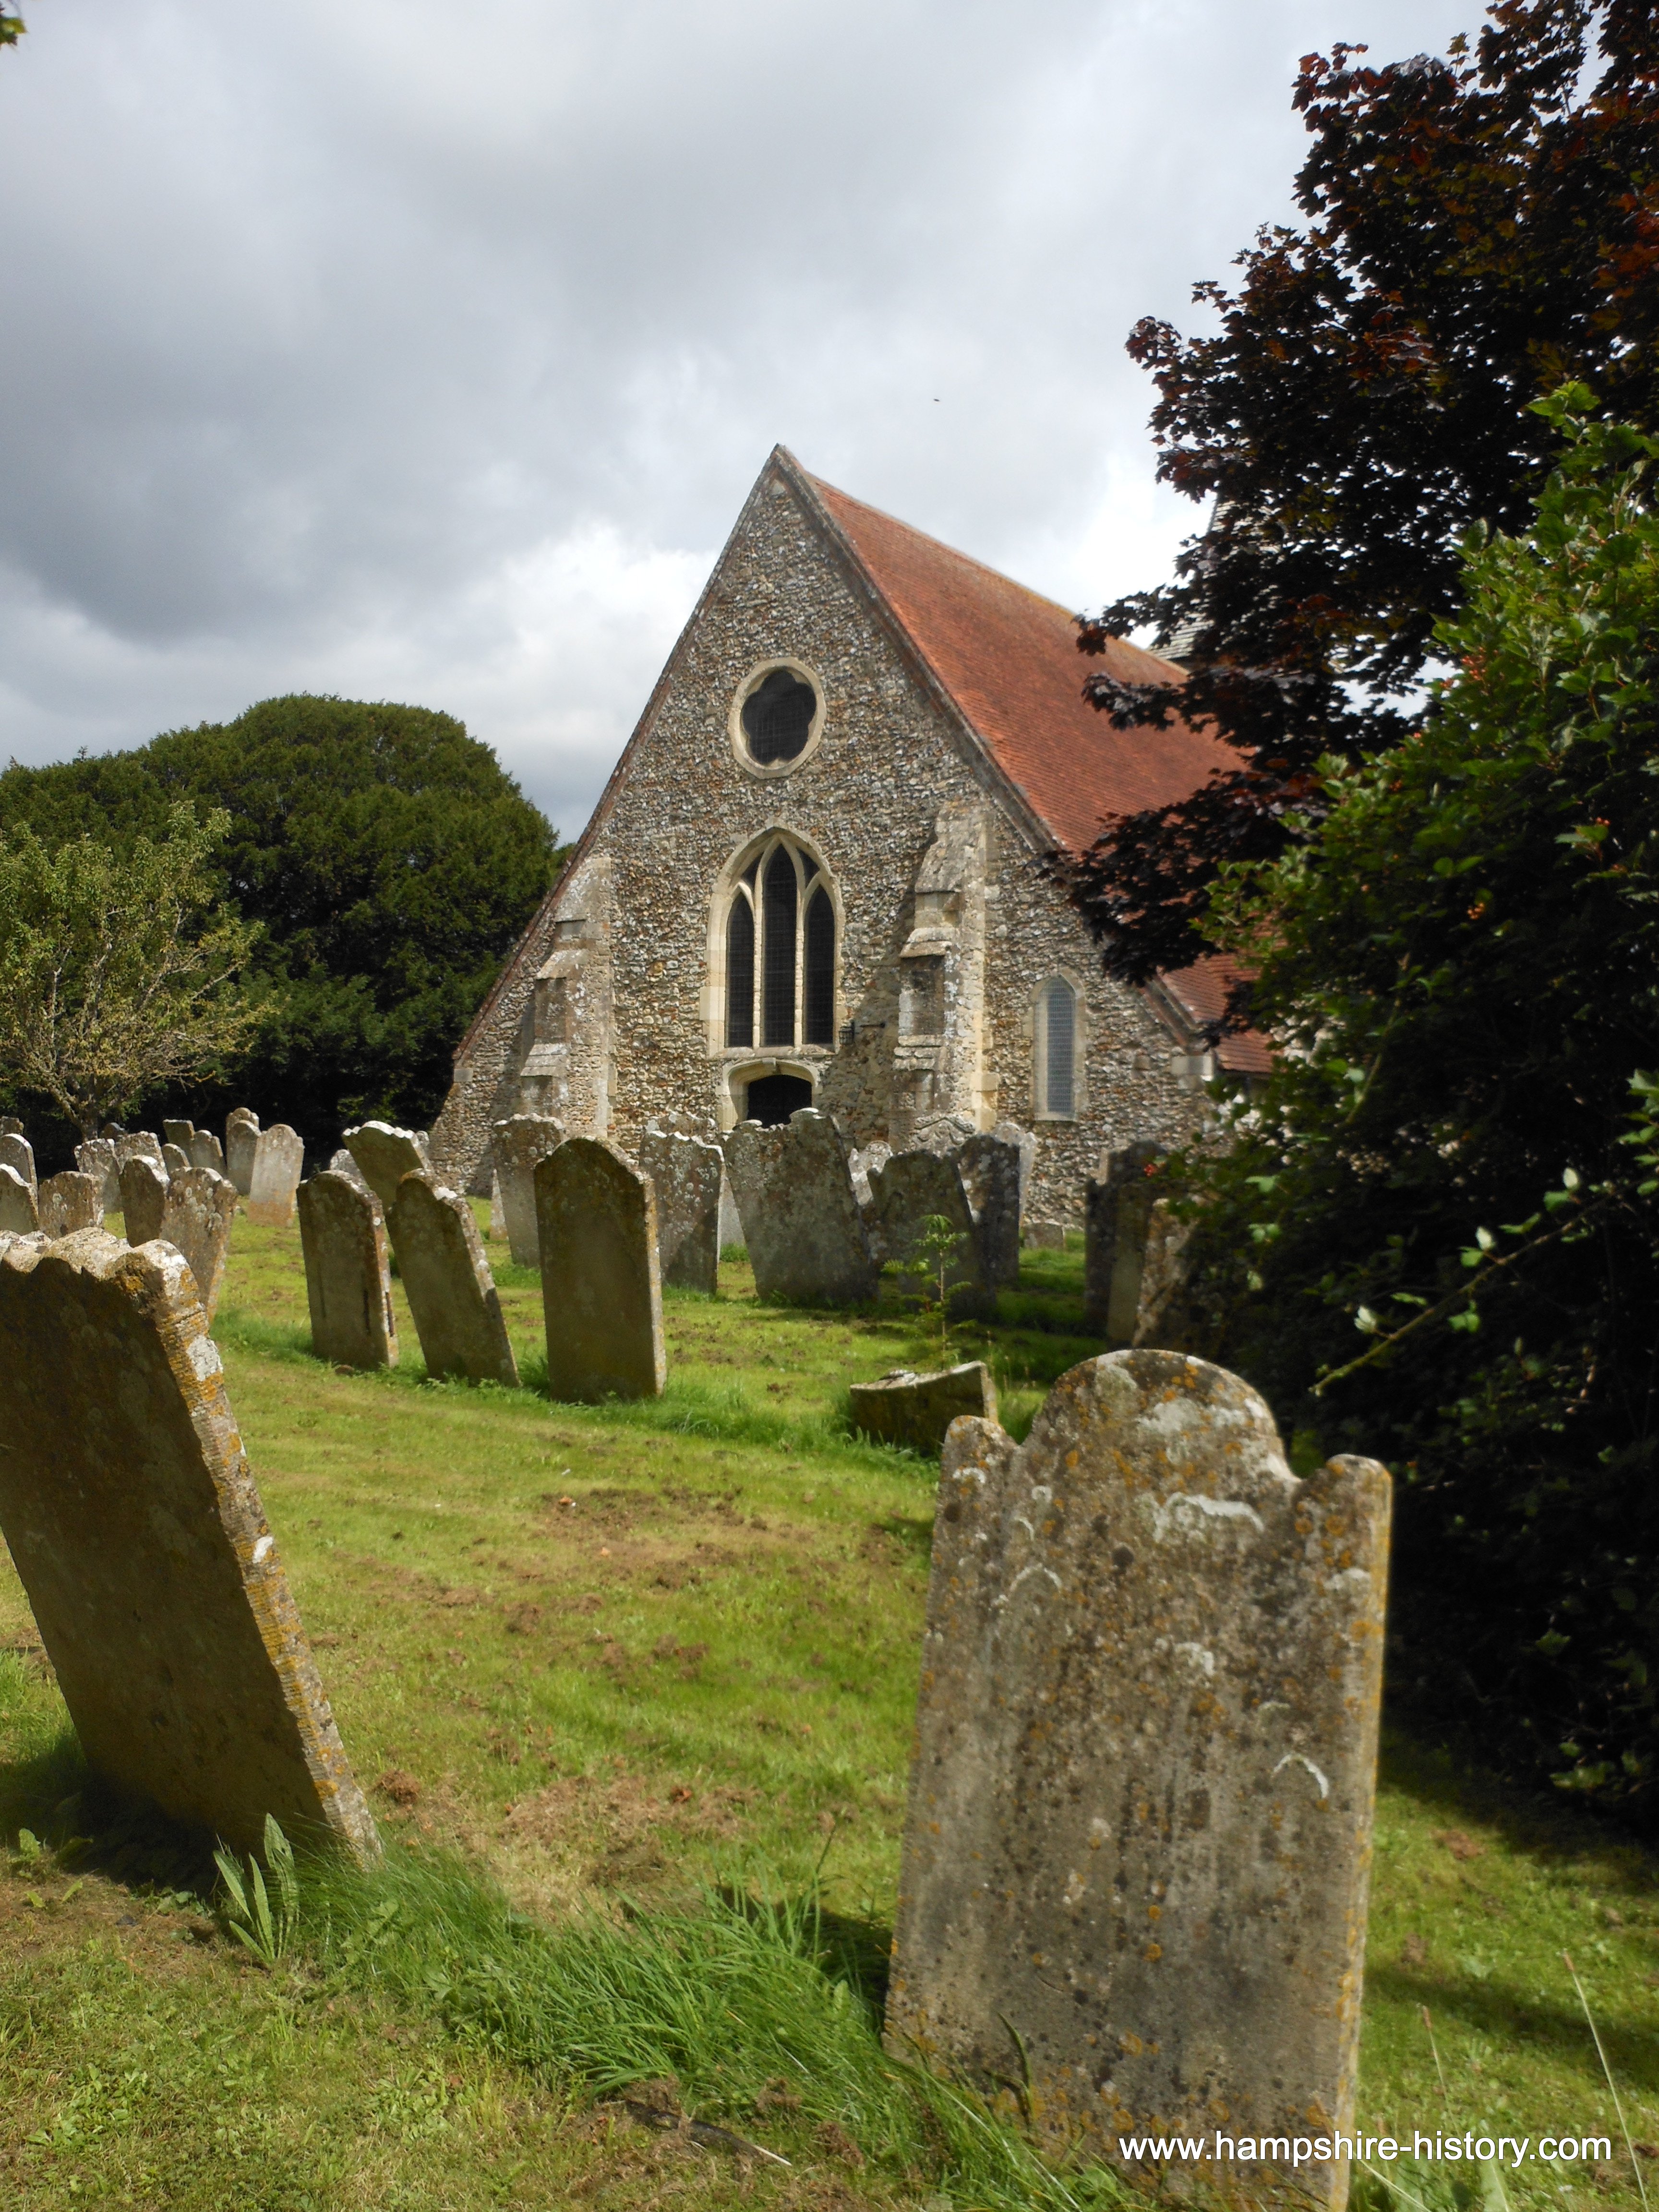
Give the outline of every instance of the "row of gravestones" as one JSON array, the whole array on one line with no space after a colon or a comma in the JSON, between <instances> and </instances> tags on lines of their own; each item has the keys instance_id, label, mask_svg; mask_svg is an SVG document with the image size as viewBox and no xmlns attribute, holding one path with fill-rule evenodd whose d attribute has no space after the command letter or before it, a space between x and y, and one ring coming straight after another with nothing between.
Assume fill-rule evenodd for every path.
<instances>
[{"instance_id":1,"label":"row of gravestones","mask_svg":"<svg viewBox=\"0 0 1659 2212\"><path fill-rule=\"evenodd\" d=\"M1129 1351L1085 1361L1056 1383L1023 1446L983 1419L956 1423L942 1464L887 2014L890 2046L987 2088L1024 2077L1025 2112L1056 2146L1133 2163L1123 2138L1229 2130L1236 2156L1183 2172L1241 2201L1341 2201L1347 2160L1328 2142L1352 2128L1385 1597L1389 1483L1380 1466L1348 1457L1297 1480L1262 1401L1225 1371L1177 1354ZM111 1784L243 1850L259 1844L265 1817L371 1858L379 1841L328 1706L240 1439L205 1317L176 1252L119 1243L95 1227L62 1240L0 1237L0 1358L9 1448L0 1457L0 1522L87 1758ZM637 1247L640 1181L603 1147L573 1139L536 1170L544 1236L614 1204ZM396 1147L357 1130L353 1160L392 1193L387 1215L410 1249L447 1209L422 1168L389 1182Z\"/></svg>"}]
</instances>

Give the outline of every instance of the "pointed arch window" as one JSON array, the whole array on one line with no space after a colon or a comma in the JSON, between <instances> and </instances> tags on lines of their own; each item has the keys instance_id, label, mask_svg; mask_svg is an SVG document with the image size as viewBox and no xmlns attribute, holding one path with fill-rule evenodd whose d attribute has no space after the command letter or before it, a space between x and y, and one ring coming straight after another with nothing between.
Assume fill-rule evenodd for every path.
<instances>
[{"instance_id":1,"label":"pointed arch window","mask_svg":"<svg viewBox=\"0 0 1659 2212\"><path fill-rule=\"evenodd\" d=\"M837 925L833 895L817 861L787 836L775 836L750 862L732 890L725 924L725 1045L729 1048L785 1048L834 1043L836 992Z\"/></svg>"}]
</instances>

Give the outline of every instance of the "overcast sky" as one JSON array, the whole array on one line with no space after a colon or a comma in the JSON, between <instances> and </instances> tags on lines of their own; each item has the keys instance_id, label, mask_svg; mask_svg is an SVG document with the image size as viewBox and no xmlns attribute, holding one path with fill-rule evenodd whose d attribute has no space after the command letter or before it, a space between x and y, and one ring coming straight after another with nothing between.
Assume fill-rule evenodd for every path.
<instances>
[{"instance_id":1,"label":"overcast sky","mask_svg":"<svg viewBox=\"0 0 1659 2212\"><path fill-rule=\"evenodd\" d=\"M28 35L0 61L0 203L7 209L0 360L0 754L35 763L123 746L295 689L412 701L461 715L568 835L579 829L760 465L781 441L811 470L1077 607L1162 577L1195 511L1154 485L1147 381L1121 351L1128 327L1148 311L1194 328L1192 283L1227 273L1259 222L1285 218L1304 137L1288 97L1297 56L1347 37L1397 59L1479 23L1468 0L26 0Z\"/></svg>"}]
</instances>

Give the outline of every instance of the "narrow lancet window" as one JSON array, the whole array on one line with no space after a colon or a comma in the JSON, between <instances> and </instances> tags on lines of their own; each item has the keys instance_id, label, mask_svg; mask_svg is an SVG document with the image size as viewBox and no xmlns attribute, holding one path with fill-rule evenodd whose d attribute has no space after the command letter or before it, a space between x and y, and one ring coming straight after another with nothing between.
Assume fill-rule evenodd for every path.
<instances>
[{"instance_id":1,"label":"narrow lancet window","mask_svg":"<svg viewBox=\"0 0 1659 2212\"><path fill-rule=\"evenodd\" d=\"M1055 979L1047 986L1044 994L1044 1110L1051 1115L1071 1116L1074 1111L1075 1001L1072 988L1063 979Z\"/></svg>"},{"instance_id":2,"label":"narrow lancet window","mask_svg":"<svg viewBox=\"0 0 1659 2212\"><path fill-rule=\"evenodd\" d=\"M753 909L748 899L740 893L732 901L726 929L726 1045L752 1048L754 1036L755 927Z\"/></svg>"},{"instance_id":3,"label":"narrow lancet window","mask_svg":"<svg viewBox=\"0 0 1659 2212\"><path fill-rule=\"evenodd\" d=\"M780 845L766 866L763 879L763 1044L791 1046L795 1043L797 957L796 931L798 890L795 865L789 851Z\"/></svg>"},{"instance_id":4,"label":"narrow lancet window","mask_svg":"<svg viewBox=\"0 0 1659 2212\"><path fill-rule=\"evenodd\" d=\"M828 892L821 886L811 895L805 914L804 954L804 1011L803 1042L827 1045L834 1042L836 925L833 908Z\"/></svg>"}]
</instances>

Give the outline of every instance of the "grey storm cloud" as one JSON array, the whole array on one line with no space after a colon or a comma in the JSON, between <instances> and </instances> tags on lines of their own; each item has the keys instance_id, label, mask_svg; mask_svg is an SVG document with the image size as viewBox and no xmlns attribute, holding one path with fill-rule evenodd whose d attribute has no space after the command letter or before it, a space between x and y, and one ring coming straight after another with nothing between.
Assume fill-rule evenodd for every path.
<instances>
[{"instance_id":1,"label":"grey storm cloud","mask_svg":"<svg viewBox=\"0 0 1659 2212\"><path fill-rule=\"evenodd\" d=\"M1127 327L1148 311L1193 327L1192 284L1226 270L1260 222L1285 219L1304 137L1287 95L1299 53L1369 35L1380 59L1441 44L1458 22L1418 0L1056 0L704 1L441 0L35 0L21 46L0 58L0 181L9 213L0 353L0 753L36 761L121 745L295 688L413 700L460 714L568 832L585 815L766 452L781 440L814 471L1079 606L1161 575L1194 512L1154 485L1146 381L1122 355Z\"/></svg>"}]
</instances>

